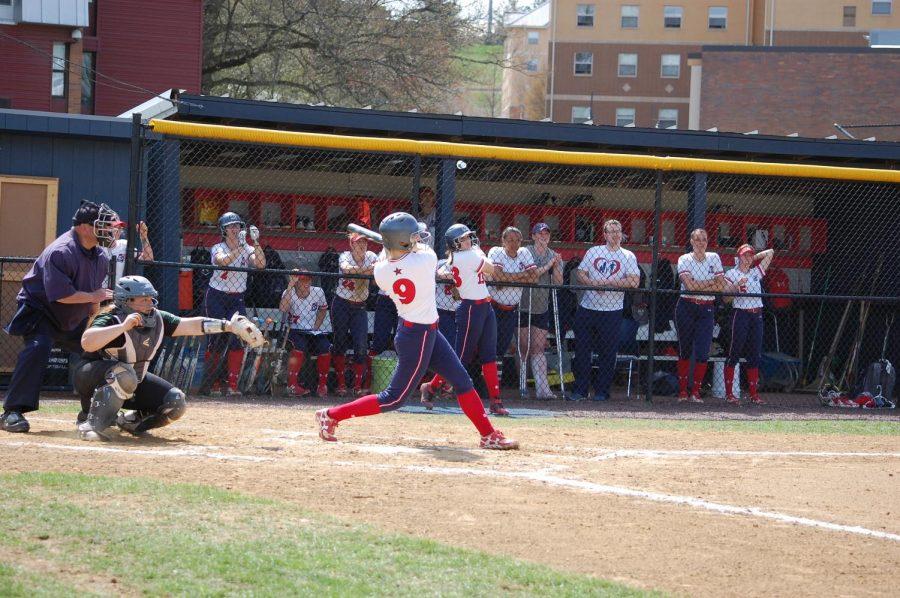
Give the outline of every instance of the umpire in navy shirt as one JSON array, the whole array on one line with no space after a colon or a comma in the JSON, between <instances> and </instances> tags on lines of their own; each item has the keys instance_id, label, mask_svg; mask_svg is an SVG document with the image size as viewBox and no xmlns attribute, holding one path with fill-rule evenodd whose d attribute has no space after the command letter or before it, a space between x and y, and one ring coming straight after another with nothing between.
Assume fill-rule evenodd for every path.
<instances>
[{"instance_id":1,"label":"umpire in navy shirt","mask_svg":"<svg viewBox=\"0 0 900 598\"><path fill-rule=\"evenodd\" d=\"M101 288L108 271L108 259L100 247L110 246L118 236L116 229L124 226L117 214L105 204L84 201L73 217L73 227L46 247L23 280L22 288L17 297L18 310L5 329L9 335L24 337L24 346L19 355L4 402L0 428L8 432L27 432L30 427L23 414L38 409L40 388L52 347L56 345L76 354L82 354L80 339L89 317L96 312L101 302L112 298L112 290Z\"/></svg>"}]
</instances>

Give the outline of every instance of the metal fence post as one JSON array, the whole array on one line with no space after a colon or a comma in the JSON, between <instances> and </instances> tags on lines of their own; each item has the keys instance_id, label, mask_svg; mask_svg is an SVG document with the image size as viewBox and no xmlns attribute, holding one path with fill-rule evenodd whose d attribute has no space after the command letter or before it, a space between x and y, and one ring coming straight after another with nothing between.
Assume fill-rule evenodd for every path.
<instances>
[{"instance_id":1,"label":"metal fence post","mask_svg":"<svg viewBox=\"0 0 900 598\"><path fill-rule=\"evenodd\" d=\"M126 236L127 240L124 275L131 275L135 273L135 225L138 221L138 205L140 193L142 162L142 134L141 113L132 115L129 198Z\"/></svg>"},{"instance_id":2,"label":"metal fence post","mask_svg":"<svg viewBox=\"0 0 900 598\"><path fill-rule=\"evenodd\" d=\"M434 247L437 255L442 256L445 250L444 233L452 223L455 206L456 195L455 190L457 162L455 159L442 159L440 165L439 173L437 178L435 232L436 239Z\"/></svg>"},{"instance_id":3,"label":"metal fence post","mask_svg":"<svg viewBox=\"0 0 900 598\"><path fill-rule=\"evenodd\" d=\"M645 385L645 401L652 402L652 388L654 369L655 335L655 324L657 304L658 287L657 283L660 240L661 212L663 177L663 171L656 171L654 213L652 255L650 282L650 296L647 349L647 371Z\"/></svg>"}]
</instances>

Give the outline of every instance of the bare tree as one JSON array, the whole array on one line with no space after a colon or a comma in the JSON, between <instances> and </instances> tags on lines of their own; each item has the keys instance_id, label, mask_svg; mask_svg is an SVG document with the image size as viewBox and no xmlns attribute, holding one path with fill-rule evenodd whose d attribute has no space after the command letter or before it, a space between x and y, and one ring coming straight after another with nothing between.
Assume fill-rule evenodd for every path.
<instances>
[{"instance_id":1,"label":"bare tree","mask_svg":"<svg viewBox=\"0 0 900 598\"><path fill-rule=\"evenodd\" d=\"M430 108L453 82L455 74L451 64L457 50L476 34L468 19L461 15L456 0L207 0L205 6L205 39L203 77L203 92L243 98L314 102L352 106L372 105L381 108Z\"/></svg>"}]
</instances>

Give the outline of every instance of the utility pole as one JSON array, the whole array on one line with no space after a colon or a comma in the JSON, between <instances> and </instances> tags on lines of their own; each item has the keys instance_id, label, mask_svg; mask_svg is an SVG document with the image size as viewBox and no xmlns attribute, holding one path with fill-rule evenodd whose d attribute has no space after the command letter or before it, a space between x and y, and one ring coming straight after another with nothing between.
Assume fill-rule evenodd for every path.
<instances>
[{"instance_id":1,"label":"utility pole","mask_svg":"<svg viewBox=\"0 0 900 598\"><path fill-rule=\"evenodd\" d=\"M493 35L493 0L488 0L488 8L487 27L486 44L491 44Z\"/></svg>"}]
</instances>

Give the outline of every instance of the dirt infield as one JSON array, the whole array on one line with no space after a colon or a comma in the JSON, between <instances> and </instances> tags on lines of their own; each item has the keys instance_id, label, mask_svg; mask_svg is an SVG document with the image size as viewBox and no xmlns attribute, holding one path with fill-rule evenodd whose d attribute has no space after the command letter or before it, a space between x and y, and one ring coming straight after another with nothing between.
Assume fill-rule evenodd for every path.
<instances>
[{"instance_id":1,"label":"dirt infield","mask_svg":"<svg viewBox=\"0 0 900 598\"><path fill-rule=\"evenodd\" d=\"M521 452L499 453L477 450L475 432L464 417L399 413L347 421L338 428L339 444L319 442L312 417L316 402L299 405L236 403L194 401L184 419L142 440L115 434L112 443L86 443L76 439L73 414L34 413L30 435L0 435L0 452L7 471L70 471L199 483L292 501L309 509L455 545L512 556L651 589L690 595L886 595L894 592L900 559L900 520L895 503L900 491L900 443L897 436L851 436L633 429L589 425L589 420L570 418L506 420L498 425L524 444ZM590 404L570 415L617 417L617 409L641 404L612 402L589 414ZM665 409L669 415L707 419L714 406L690 410ZM762 409L728 417L786 417L784 412ZM656 417L653 406L626 410L634 417ZM892 414L879 417L897 423Z\"/></svg>"}]
</instances>

